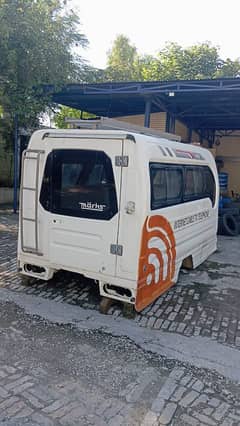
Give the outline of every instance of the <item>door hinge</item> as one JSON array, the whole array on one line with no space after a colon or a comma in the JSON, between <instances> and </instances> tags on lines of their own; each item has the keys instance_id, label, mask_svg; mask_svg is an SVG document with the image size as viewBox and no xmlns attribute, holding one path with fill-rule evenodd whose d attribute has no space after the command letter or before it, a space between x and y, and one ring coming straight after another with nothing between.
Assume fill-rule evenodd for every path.
<instances>
[{"instance_id":1,"label":"door hinge","mask_svg":"<svg viewBox=\"0 0 240 426\"><path fill-rule=\"evenodd\" d=\"M110 253L118 256L122 256L123 254L123 247L122 245L112 244L111 243L110 249Z\"/></svg>"},{"instance_id":2,"label":"door hinge","mask_svg":"<svg viewBox=\"0 0 240 426\"><path fill-rule=\"evenodd\" d=\"M129 161L129 157L127 156L115 156L115 166L122 167L128 167Z\"/></svg>"}]
</instances>

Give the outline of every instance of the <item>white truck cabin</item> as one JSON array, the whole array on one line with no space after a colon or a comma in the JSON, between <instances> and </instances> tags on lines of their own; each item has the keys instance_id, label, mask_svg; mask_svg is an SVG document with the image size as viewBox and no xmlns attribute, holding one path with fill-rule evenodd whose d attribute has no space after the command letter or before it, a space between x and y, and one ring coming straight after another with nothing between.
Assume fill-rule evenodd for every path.
<instances>
[{"instance_id":1,"label":"white truck cabin","mask_svg":"<svg viewBox=\"0 0 240 426\"><path fill-rule=\"evenodd\" d=\"M21 274L46 280L50 280L55 272L62 269L79 273L98 282L101 295L135 305L136 310L140 311L158 297L177 281L181 265L194 268L200 264L216 249L218 208L218 177L214 159L209 151L198 146L188 145L154 136L119 130L73 130L39 130L32 135L28 148L23 155L18 253L19 269Z\"/></svg>"}]
</instances>

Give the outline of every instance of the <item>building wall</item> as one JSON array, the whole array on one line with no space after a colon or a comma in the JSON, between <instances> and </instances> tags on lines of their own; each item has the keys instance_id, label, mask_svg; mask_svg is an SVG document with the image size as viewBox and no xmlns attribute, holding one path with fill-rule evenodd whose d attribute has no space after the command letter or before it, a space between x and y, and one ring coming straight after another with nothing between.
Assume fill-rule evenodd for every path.
<instances>
[{"instance_id":1,"label":"building wall","mask_svg":"<svg viewBox=\"0 0 240 426\"><path fill-rule=\"evenodd\" d=\"M183 142L188 143L188 138L189 130L187 126L180 121L178 120L176 120L175 127L175 132L176 134L181 136L182 143ZM194 131L192 131L191 143L198 143L200 142L200 138L199 134Z\"/></svg>"},{"instance_id":2,"label":"building wall","mask_svg":"<svg viewBox=\"0 0 240 426\"><path fill-rule=\"evenodd\" d=\"M178 120L176 120L175 125L175 132L176 134L181 136L181 140L185 142L187 142L188 138L188 130L186 126Z\"/></svg>"},{"instance_id":3,"label":"building wall","mask_svg":"<svg viewBox=\"0 0 240 426\"><path fill-rule=\"evenodd\" d=\"M150 127L154 128L153 129L165 132L166 130L166 113L164 112L160 112L162 113L153 113L151 114Z\"/></svg>"},{"instance_id":4,"label":"building wall","mask_svg":"<svg viewBox=\"0 0 240 426\"><path fill-rule=\"evenodd\" d=\"M158 113L153 113L151 114L150 127L156 130L157 130L165 132L166 122L166 114L165 112L162 112ZM130 116L122 117L118 117L117 120L137 125L144 126L144 115L132 115Z\"/></svg>"},{"instance_id":5,"label":"building wall","mask_svg":"<svg viewBox=\"0 0 240 426\"><path fill-rule=\"evenodd\" d=\"M229 177L228 182L228 191L230 196L232 191L235 193L240 194L240 137L239 132L234 132L231 136L218 138L217 139L220 143L220 145L216 145L216 157L222 159L224 164L220 171L228 173Z\"/></svg>"}]
</instances>

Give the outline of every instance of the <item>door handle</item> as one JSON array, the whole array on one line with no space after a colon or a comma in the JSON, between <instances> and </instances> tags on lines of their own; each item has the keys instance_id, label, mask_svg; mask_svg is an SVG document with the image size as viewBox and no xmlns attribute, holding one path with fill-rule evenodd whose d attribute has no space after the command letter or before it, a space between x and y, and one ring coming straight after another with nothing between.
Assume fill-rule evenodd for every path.
<instances>
[{"instance_id":1,"label":"door handle","mask_svg":"<svg viewBox=\"0 0 240 426\"><path fill-rule=\"evenodd\" d=\"M133 214L135 211L135 202L131 201L128 201L126 205L125 210L127 214Z\"/></svg>"}]
</instances>

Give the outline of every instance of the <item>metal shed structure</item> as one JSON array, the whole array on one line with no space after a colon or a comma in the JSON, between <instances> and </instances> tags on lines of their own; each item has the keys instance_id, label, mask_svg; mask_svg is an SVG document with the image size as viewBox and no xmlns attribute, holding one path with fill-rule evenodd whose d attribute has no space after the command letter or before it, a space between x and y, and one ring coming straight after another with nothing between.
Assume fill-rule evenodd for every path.
<instances>
[{"instance_id":1,"label":"metal shed structure","mask_svg":"<svg viewBox=\"0 0 240 426\"><path fill-rule=\"evenodd\" d=\"M149 128L151 113L164 111L167 115L165 131L175 132L175 120L180 120L188 127L189 131L196 130L203 138L207 138L210 144L213 144L215 132L240 130L240 78L234 79L196 80L174 81L164 82L160 81L146 82L122 82L91 84L69 84L60 92L54 94L54 88L49 86L48 90L53 92L52 97L54 102L92 113L98 116L115 117L138 115L144 114L144 125Z\"/></svg>"},{"instance_id":2,"label":"metal shed structure","mask_svg":"<svg viewBox=\"0 0 240 426\"><path fill-rule=\"evenodd\" d=\"M192 142L193 136L198 142L215 150L214 155L221 158L225 159L225 170L233 177L230 179L232 188L240 193L240 135L240 78L233 78L229 79L187 80L168 81L134 82L112 82L93 84L67 84L62 90L58 91L51 85L44 86L44 92L52 97L53 102L91 113L97 116L121 119L123 117L131 123L131 119L137 116L142 117L142 125L152 128L151 117L155 114L164 114L164 127L160 130L172 133L179 133L179 123L186 128L186 135L182 139L186 142ZM15 137L14 204L16 210L18 178L18 149Z\"/></svg>"}]
</instances>

